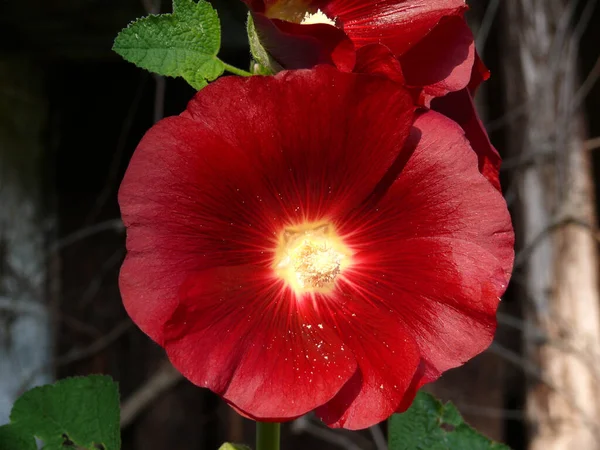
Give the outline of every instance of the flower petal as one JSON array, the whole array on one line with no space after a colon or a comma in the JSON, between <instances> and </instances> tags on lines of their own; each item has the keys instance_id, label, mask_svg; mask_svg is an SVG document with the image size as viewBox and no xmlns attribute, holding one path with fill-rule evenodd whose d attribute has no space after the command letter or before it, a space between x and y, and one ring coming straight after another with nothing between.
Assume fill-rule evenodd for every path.
<instances>
[{"instance_id":1,"label":"flower petal","mask_svg":"<svg viewBox=\"0 0 600 450\"><path fill-rule=\"evenodd\" d=\"M310 298L297 297L267 270L261 270L254 266L235 267L211 269L191 276L181 290L181 303L165 327L165 348L173 364L184 376L197 385L211 389L250 417L259 420L280 421L297 417L330 400L355 371L356 363L352 353L344 349L343 343L334 330L323 327L321 320Z\"/></svg>"},{"instance_id":2,"label":"flower petal","mask_svg":"<svg viewBox=\"0 0 600 450\"><path fill-rule=\"evenodd\" d=\"M499 172L501 164L501 158L497 151L491 143L488 135L483 124L477 114L471 93L465 88L460 91L451 93L443 97L434 99L431 104L432 109L441 113L452 119L462 127L471 146L477 155L479 170L497 190L501 191L499 176Z\"/></svg>"},{"instance_id":3,"label":"flower petal","mask_svg":"<svg viewBox=\"0 0 600 450\"><path fill-rule=\"evenodd\" d=\"M276 19L270 19L260 13L253 13L253 19L260 42L274 60L282 67L289 69L297 69L310 68L320 64L331 64L343 71L352 71L356 57L353 43L343 31L330 25L324 24L303 25Z\"/></svg>"},{"instance_id":4,"label":"flower petal","mask_svg":"<svg viewBox=\"0 0 600 450\"><path fill-rule=\"evenodd\" d=\"M338 332L346 348L352 352L358 364L357 371L333 399L316 410L316 414L329 426L351 429L363 429L374 425L386 419L396 410L403 399L419 363L420 357L419 350L414 339L406 330L399 321L389 317L388 309L383 309L381 304L377 304L377 294L373 289L372 284L360 285L352 275L348 280L339 283L336 300L330 303L334 309L321 313L325 324L325 329L333 329Z\"/></svg>"},{"instance_id":5,"label":"flower petal","mask_svg":"<svg viewBox=\"0 0 600 450\"><path fill-rule=\"evenodd\" d=\"M440 22L429 34L410 50L401 56L400 60L407 85L415 87L423 87L423 103L428 105L430 100L464 88L469 84L475 59L475 46L473 36L465 20L460 16L444 17Z\"/></svg>"},{"instance_id":6,"label":"flower petal","mask_svg":"<svg viewBox=\"0 0 600 450\"><path fill-rule=\"evenodd\" d=\"M387 47L379 44L370 44L357 49L357 59L355 68L355 72L383 76L401 85L405 85L406 81L402 71L401 65L399 61Z\"/></svg>"},{"instance_id":7,"label":"flower petal","mask_svg":"<svg viewBox=\"0 0 600 450\"><path fill-rule=\"evenodd\" d=\"M414 397L415 387L435 379L444 371L462 364L485 349L491 343L495 327L495 311L508 282L512 267L514 237L508 212L502 196L478 172L475 156L458 125L438 113L428 112L415 121L415 129L407 148L417 143L412 154L395 182L370 215L356 216L344 240L358 252L353 257L355 264L348 275L354 286L368 292L382 311L390 311L386 321L398 320L405 332L417 341L423 366L406 395ZM407 401L398 403L399 409L410 405Z\"/></svg>"},{"instance_id":8,"label":"flower petal","mask_svg":"<svg viewBox=\"0 0 600 450\"><path fill-rule=\"evenodd\" d=\"M299 222L333 219L356 207L369 195L391 165L409 133L414 114L411 97L393 83L369 76L342 73L330 67L321 67L310 71L283 72L275 77L223 78L200 91L182 115L161 121L146 134L135 152L120 189L119 198L123 219L128 230L128 255L121 271L120 286L125 307L138 326L158 343L162 343L162 326L177 306L178 290L190 274L218 266L253 264L270 267L279 234L285 227Z\"/></svg>"},{"instance_id":9,"label":"flower petal","mask_svg":"<svg viewBox=\"0 0 600 450\"><path fill-rule=\"evenodd\" d=\"M331 0L319 6L332 19L339 19L346 34L350 37L357 47L374 43L380 43L386 45L397 56L402 55L427 35L443 17L448 16L461 15L467 8L464 0Z\"/></svg>"},{"instance_id":10,"label":"flower petal","mask_svg":"<svg viewBox=\"0 0 600 450\"><path fill-rule=\"evenodd\" d=\"M489 70L476 52L475 55L475 60L471 77L468 87L470 92L472 96L474 96L480 84L485 81L489 79L491 74Z\"/></svg>"}]
</instances>

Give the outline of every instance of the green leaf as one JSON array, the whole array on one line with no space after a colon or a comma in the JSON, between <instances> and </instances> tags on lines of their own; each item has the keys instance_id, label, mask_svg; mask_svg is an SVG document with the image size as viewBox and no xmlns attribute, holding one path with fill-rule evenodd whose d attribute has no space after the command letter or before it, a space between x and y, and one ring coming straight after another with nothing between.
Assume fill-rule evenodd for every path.
<instances>
[{"instance_id":1,"label":"green leaf","mask_svg":"<svg viewBox=\"0 0 600 450\"><path fill-rule=\"evenodd\" d=\"M0 426L0 450L37 450L37 446L35 440L32 435L13 425Z\"/></svg>"},{"instance_id":2,"label":"green leaf","mask_svg":"<svg viewBox=\"0 0 600 450\"><path fill-rule=\"evenodd\" d=\"M221 43L221 34L220 23L217 13L207 1L201 0L197 3L193 0L173 0L173 14L153 15L134 21L118 35L112 49L126 60L157 74L174 77L181 76L192 86L198 90L221 75L224 70L224 65L217 57Z\"/></svg>"},{"instance_id":3,"label":"green leaf","mask_svg":"<svg viewBox=\"0 0 600 450\"><path fill-rule=\"evenodd\" d=\"M251 68L251 73L259 75L269 75L281 71L282 67L276 63L263 46L258 35L251 13L248 13L247 20L247 31L251 53L256 63Z\"/></svg>"},{"instance_id":4,"label":"green leaf","mask_svg":"<svg viewBox=\"0 0 600 450\"><path fill-rule=\"evenodd\" d=\"M443 404L429 394L420 391L411 407L403 414L394 414L389 421L389 438L390 450L511 450L506 446L492 441L480 434L466 423L454 405L450 403Z\"/></svg>"},{"instance_id":5,"label":"green leaf","mask_svg":"<svg viewBox=\"0 0 600 450\"><path fill-rule=\"evenodd\" d=\"M220 450L251 450L250 448L244 445L228 443L224 443L219 449Z\"/></svg>"},{"instance_id":6,"label":"green leaf","mask_svg":"<svg viewBox=\"0 0 600 450\"><path fill-rule=\"evenodd\" d=\"M94 376L68 378L51 385L47 385L35 388L22 395L15 403L10 415L11 426L15 426L32 436L36 436L45 442L44 450L64 450L69 447L90 450L120 450L119 395L117 386L109 376L92 375Z\"/></svg>"}]
</instances>

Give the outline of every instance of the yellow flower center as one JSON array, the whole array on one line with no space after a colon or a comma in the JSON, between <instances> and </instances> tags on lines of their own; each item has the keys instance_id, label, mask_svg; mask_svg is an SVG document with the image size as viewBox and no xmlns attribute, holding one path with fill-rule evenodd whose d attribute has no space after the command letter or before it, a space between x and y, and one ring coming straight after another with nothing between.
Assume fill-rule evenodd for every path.
<instances>
[{"instance_id":1,"label":"yellow flower center","mask_svg":"<svg viewBox=\"0 0 600 450\"><path fill-rule=\"evenodd\" d=\"M315 10L301 0L281 0L269 6L265 12L268 18L278 19L301 24L317 24L321 23L336 26L335 20L329 17L319 9Z\"/></svg>"},{"instance_id":2,"label":"yellow flower center","mask_svg":"<svg viewBox=\"0 0 600 450\"><path fill-rule=\"evenodd\" d=\"M316 13L312 13L306 12L301 24L328 24L336 27L335 21L331 19L324 13L318 9Z\"/></svg>"},{"instance_id":3,"label":"yellow flower center","mask_svg":"<svg viewBox=\"0 0 600 450\"><path fill-rule=\"evenodd\" d=\"M285 229L282 233L276 255L276 262L275 271L283 279L298 293L305 293L316 292L327 293L333 289L337 276L349 265L351 253L335 233L332 224L305 224L301 226Z\"/></svg>"}]
</instances>

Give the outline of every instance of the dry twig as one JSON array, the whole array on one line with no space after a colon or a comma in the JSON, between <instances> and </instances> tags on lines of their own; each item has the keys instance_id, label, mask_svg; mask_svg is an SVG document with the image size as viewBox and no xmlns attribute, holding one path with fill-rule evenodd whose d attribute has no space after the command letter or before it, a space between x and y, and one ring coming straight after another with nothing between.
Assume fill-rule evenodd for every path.
<instances>
[{"instance_id":1,"label":"dry twig","mask_svg":"<svg viewBox=\"0 0 600 450\"><path fill-rule=\"evenodd\" d=\"M364 450L348 437L336 431L319 426L311 422L310 415L305 415L295 420L292 424L292 431L299 434L304 432L313 436L323 441L341 448L345 450Z\"/></svg>"},{"instance_id":2,"label":"dry twig","mask_svg":"<svg viewBox=\"0 0 600 450\"><path fill-rule=\"evenodd\" d=\"M165 362L157 372L129 397L121 406L121 429L125 428L133 422L138 416L143 411L152 403L165 392L175 386L183 377L169 362Z\"/></svg>"}]
</instances>

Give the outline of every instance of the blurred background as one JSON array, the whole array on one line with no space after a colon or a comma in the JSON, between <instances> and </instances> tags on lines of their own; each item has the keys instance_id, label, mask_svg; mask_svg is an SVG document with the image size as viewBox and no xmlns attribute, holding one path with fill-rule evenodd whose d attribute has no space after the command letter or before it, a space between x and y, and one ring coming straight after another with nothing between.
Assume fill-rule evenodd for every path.
<instances>
[{"instance_id":1,"label":"blurred background","mask_svg":"<svg viewBox=\"0 0 600 450\"><path fill-rule=\"evenodd\" d=\"M170 12L170 1L150 0L0 0L0 423L5 423L15 397L33 385L72 375L106 372L120 382L122 405L123 450L216 450L224 440L253 443L253 423L239 417L211 392L194 387L171 369L161 349L129 322L120 300L116 277L124 254L124 235L115 194L131 154L145 131L160 117L180 113L194 92L183 80L158 78L125 62L110 50L116 33L134 19L150 12ZM502 180L517 232L517 254L514 278L500 307L497 340L485 353L427 388L441 398L454 401L470 423L492 438L506 442L516 450L600 450L600 300L597 253L600 236L597 223L600 156L600 10L597 0L471 0L468 17L477 39L477 48L492 72L492 79L481 88L476 102L493 141L504 158ZM357 433L328 430L309 416L283 426L283 447L289 449L385 450L384 425ZM240 0L215 0L223 25L222 60L246 68L249 58L244 27L246 8Z\"/></svg>"}]
</instances>

